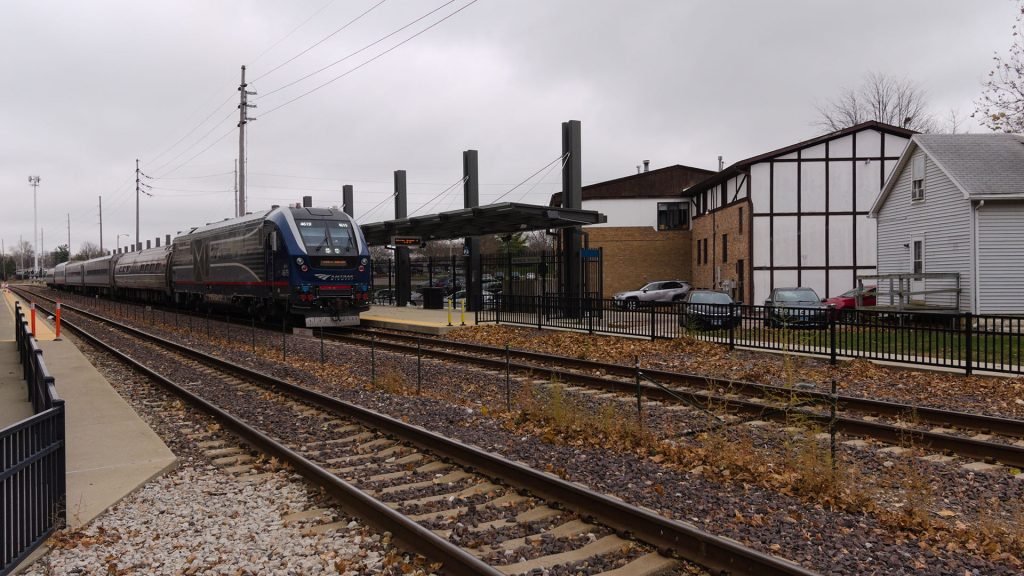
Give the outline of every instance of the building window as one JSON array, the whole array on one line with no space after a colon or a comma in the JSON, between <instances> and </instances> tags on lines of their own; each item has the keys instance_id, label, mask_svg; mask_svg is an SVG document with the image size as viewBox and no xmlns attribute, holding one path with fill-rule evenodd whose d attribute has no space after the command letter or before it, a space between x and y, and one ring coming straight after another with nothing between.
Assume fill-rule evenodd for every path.
<instances>
[{"instance_id":1,"label":"building window","mask_svg":"<svg viewBox=\"0 0 1024 576\"><path fill-rule=\"evenodd\" d=\"M924 271L924 267L923 240L913 240L913 274L922 274Z\"/></svg>"},{"instance_id":2,"label":"building window","mask_svg":"<svg viewBox=\"0 0 1024 576\"><path fill-rule=\"evenodd\" d=\"M686 229L689 225L688 207L686 203L682 202L657 203L657 230L664 230Z\"/></svg>"},{"instance_id":3,"label":"building window","mask_svg":"<svg viewBox=\"0 0 1024 576\"><path fill-rule=\"evenodd\" d=\"M743 234L744 219L743 218L743 208L742 206L738 208L738 233Z\"/></svg>"},{"instance_id":4,"label":"building window","mask_svg":"<svg viewBox=\"0 0 1024 576\"><path fill-rule=\"evenodd\" d=\"M728 238L727 234L722 234L722 262L728 262Z\"/></svg>"},{"instance_id":5,"label":"building window","mask_svg":"<svg viewBox=\"0 0 1024 576\"><path fill-rule=\"evenodd\" d=\"M923 200L925 191L925 159L923 155L918 155L913 158L912 163L912 200Z\"/></svg>"},{"instance_id":6,"label":"building window","mask_svg":"<svg viewBox=\"0 0 1024 576\"><path fill-rule=\"evenodd\" d=\"M721 206L723 207L728 204L727 190L728 188L727 183L721 183Z\"/></svg>"}]
</instances>

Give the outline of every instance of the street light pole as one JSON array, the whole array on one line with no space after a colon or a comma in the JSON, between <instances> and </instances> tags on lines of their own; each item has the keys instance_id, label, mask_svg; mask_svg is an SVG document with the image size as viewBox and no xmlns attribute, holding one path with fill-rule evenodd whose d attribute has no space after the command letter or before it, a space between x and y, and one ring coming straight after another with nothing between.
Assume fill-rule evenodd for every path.
<instances>
[{"instance_id":1,"label":"street light pole","mask_svg":"<svg viewBox=\"0 0 1024 576\"><path fill-rule=\"evenodd\" d=\"M34 261L34 265L33 274L37 274L39 267L38 240L37 199L36 201L37 193L37 188L40 182L40 176L29 176L28 180L33 189L34 222L34 235L33 239Z\"/></svg>"}]
</instances>

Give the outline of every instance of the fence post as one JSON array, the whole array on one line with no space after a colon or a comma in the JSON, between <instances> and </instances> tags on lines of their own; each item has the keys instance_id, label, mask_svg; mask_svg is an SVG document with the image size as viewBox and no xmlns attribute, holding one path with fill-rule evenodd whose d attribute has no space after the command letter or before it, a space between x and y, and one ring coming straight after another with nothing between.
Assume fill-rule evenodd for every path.
<instances>
[{"instance_id":1,"label":"fence post","mask_svg":"<svg viewBox=\"0 0 1024 576\"><path fill-rule=\"evenodd\" d=\"M417 337L417 386L416 393L418 397L421 393L421 367L422 359L421 344L421 340Z\"/></svg>"},{"instance_id":2,"label":"fence post","mask_svg":"<svg viewBox=\"0 0 1024 576\"><path fill-rule=\"evenodd\" d=\"M653 342L656 338L656 317L655 315L656 307L653 301L650 305L650 338Z\"/></svg>"},{"instance_id":3,"label":"fence post","mask_svg":"<svg viewBox=\"0 0 1024 576\"><path fill-rule=\"evenodd\" d=\"M729 316L727 321L729 326L728 335L728 344L729 350L735 350L735 321L734 321L736 309L736 305L734 302L730 302L729 307Z\"/></svg>"},{"instance_id":4,"label":"fence post","mask_svg":"<svg viewBox=\"0 0 1024 576\"><path fill-rule=\"evenodd\" d=\"M588 303L587 307L588 321L588 331L590 335L594 334L594 299L588 297L586 301Z\"/></svg>"},{"instance_id":5,"label":"fence post","mask_svg":"<svg viewBox=\"0 0 1024 576\"><path fill-rule=\"evenodd\" d=\"M966 351L965 366L965 372L969 377L973 371L973 316L971 312L967 312L965 315L965 324L963 332L966 339L965 346Z\"/></svg>"},{"instance_id":6,"label":"fence post","mask_svg":"<svg viewBox=\"0 0 1024 576\"><path fill-rule=\"evenodd\" d=\"M287 353L286 326L287 320L282 318L282 352L283 360L287 360Z\"/></svg>"},{"instance_id":7,"label":"fence post","mask_svg":"<svg viewBox=\"0 0 1024 576\"><path fill-rule=\"evenodd\" d=\"M510 347L508 343L506 343L505 348L506 370L505 388L506 404L506 410L510 412L511 411L510 392Z\"/></svg>"},{"instance_id":8,"label":"fence post","mask_svg":"<svg viewBox=\"0 0 1024 576\"><path fill-rule=\"evenodd\" d=\"M636 396L638 415L638 421L642 429L643 426L642 397L641 376L639 360L639 356L635 354L635 372Z\"/></svg>"},{"instance_id":9,"label":"fence post","mask_svg":"<svg viewBox=\"0 0 1024 576\"><path fill-rule=\"evenodd\" d=\"M371 357L371 384L375 384L375 335L371 335L370 347Z\"/></svg>"},{"instance_id":10,"label":"fence post","mask_svg":"<svg viewBox=\"0 0 1024 576\"><path fill-rule=\"evenodd\" d=\"M321 327L320 334L320 359L322 365L325 359L324 348L324 329L325 328Z\"/></svg>"},{"instance_id":11,"label":"fence post","mask_svg":"<svg viewBox=\"0 0 1024 576\"><path fill-rule=\"evenodd\" d=\"M835 366L837 362L836 337L836 325L835 310L834 306L829 306L827 310L829 326L830 348L830 365Z\"/></svg>"},{"instance_id":12,"label":"fence post","mask_svg":"<svg viewBox=\"0 0 1024 576\"><path fill-rule=\"evenodd\" d=\"M542 329L542 324L543 314L542 308L544 304L542 295L537 295L537 304L535 310L537 317L537 326L538 330Z\"/></svg>"}]
</instances>

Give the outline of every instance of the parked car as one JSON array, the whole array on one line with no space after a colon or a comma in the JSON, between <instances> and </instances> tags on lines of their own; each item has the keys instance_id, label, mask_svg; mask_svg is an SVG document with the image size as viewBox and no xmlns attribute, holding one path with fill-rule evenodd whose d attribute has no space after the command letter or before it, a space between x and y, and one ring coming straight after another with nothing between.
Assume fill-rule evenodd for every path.
<instances>
[{"instance_id":1,"label":"parked car","mask_svg":"<svg viewBox=\"0 0 1024 576\"><path fill-rule=\"evenodd\" d=\"M618 307L634 310L645 304L676 302L682 301L686 295L691 289L691 285L687 282L678 280L650 282L637 290L622 292L613 295L613 303Z\"/></svg>"},{"instance_id":2,"label":"parked car","mask_svg":"<svg viewBox=\"0 0 1024 576\"><path fill-rule=\"evenodd\" d=\"M468 308L468 303L465 289L454 293L446 298L446 307L453 305L455 310L461 310L464 302ZM484 292L482 295L482 308L486 310L495 308L497 297L493 293Z\"/></svg>"},{"instance_id":3,"label":"parked car","mask_svg":"<svg viewBox=\"0 0 1024 576\"><path fill-rule=\"evenodd\" d=\"M679 319L680 326L703 330L728 328L738 325L741 319L739 308L733 306L734 302L728 294L710 290L691 290L686 296L684 310Z\"/></svg>"},{"instance_id":4,"label":"parked car","mask_svg":"<svg viewBox=\"0 0 1024 576\"><path fill-rule=\"evenodd\" d=\"M503 290L503 286L502 282L498 281L490 281L482 283L482 291L490 293L501 293Z\"/></svg>"},{"instance_id":5,"label":"parked car","mask_svg":"<svg viewBox=\"0 0 1024 576\"><path fill-rule=\"evenodd\" d=\"M396 290L392 289L381 289L374 292L373 297L373 303L379 305L393 305L396 301ZM415 289L410 293L410 303L415 306L422 305L423 295Z\"/></svg>"},{"instance_id":6,"label":"parked car","mask_svg":"<svg viewBox=\"0 0 1024 576\"><path fill-rule=\"evenodd\" d=\"M774 288L765 303L765 325L769 327L797 327L801 326L816 327L823 327L828 322L828 308L821 300L814 290L808 287L794 287L790 288Z\"/></svg>"},{"instance_id":7,"label":"parked car","mask_svg":"<svg viewBox=\"0 0 1024 576\"><path fill-rule=\"evenodd\" d=\"M862 291L857 288L847 291L840 295L824 300L824 304L833 306L834 316L837 318L843 315L844 311L851 311L857 308L857 294L861 293L861 306L876 306L877 287L873 286L865 286Z\"/></svg>"}]
</instances>

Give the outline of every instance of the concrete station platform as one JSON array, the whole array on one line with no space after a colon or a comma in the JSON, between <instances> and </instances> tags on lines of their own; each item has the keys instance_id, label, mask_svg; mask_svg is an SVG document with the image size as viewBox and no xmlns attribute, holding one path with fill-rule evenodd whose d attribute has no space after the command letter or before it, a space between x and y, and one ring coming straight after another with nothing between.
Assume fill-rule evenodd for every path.
<instances>
[{"instance_id":1,"label":"concrete station platform","mask_svg":"<svg viewBox=\"0 0 1024 576\"><path fill-rule=\"evenodd\" d=\"M475 313L467 311L463 314L461 310L429 310L418 307L409 306L405 307L372 305L370 310L360 314L361 327L385 328L434 335L442 335L459 327L475 325ZM449 327L449 311L451 324Z\"/></svg>"},{"instance_id":2,"label":"concrete station platform","mask_svg":"<svg viewBox=\"0 0 1024 576\"><path fill-rule=\"evenodd\" d=\"M67 339L55 340L52 326L41 313L37 318L37 336L47 368L55 379L58 394L66 403L66 442L67 520L70 530L81 528L126 496L153 478L172 468L177 458L74 345ZM31 407L26 400L27 392L18 361L14 332L14 294L7 292L0 307L0 428L31 415ZM26 567L46 552L43 546L18 568ZM26 406L7 405L8 397L20 398ZM15 375L8 373L13 365ZM22 301L24 311L29 306Z\"/></svg>"}]
</instances>

